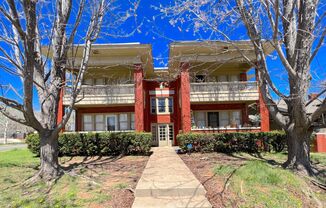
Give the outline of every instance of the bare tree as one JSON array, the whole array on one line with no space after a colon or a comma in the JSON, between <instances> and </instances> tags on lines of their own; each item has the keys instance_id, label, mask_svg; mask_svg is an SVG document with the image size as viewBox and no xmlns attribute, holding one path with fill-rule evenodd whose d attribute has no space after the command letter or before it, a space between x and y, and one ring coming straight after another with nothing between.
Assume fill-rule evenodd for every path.
<instances>
[{"instance_id":1,"label":"bare tree","mask_svg":"<svg viewBox=\"0 0 326 208\"><path fill-rule=\"evenodd\" d=\"M181 1L177 0L170 6L162 6L158 8L170 21L172 25L182 24L185 29L204 34L210 39L220 39L231 42L231 35L233 31L241 32L241 28L247 33L242 36L251 40L256 58L254 62L250 60L242 53L243 57L252 67L257 68L260 91L272 117L286 132L288 139L288 158L283 167L304 171L309 174L314 174L310 161L310 139L313 131L312 126L313 122L320 117L322 113L326 111L326 103L325 99L316 111L310 115L307 115L308 93L312 83L311 64L323 45L326 33L325 18L326 14L324 5L317 0L260 0L256 1L246 0L229 0L215 1L207 0ZM288 93L273 83L263 45L267 42L273 46L287 76ZM288 108L288 116L281 114L272 97L277 96L285 101ZM320 91L325 92L325 87Z\"/></svg>"},{"instance_id":2,"label":"bare tree","mask_svg":"<svg viewBox=\"0 0 326 208\"><path fill-rule=\"evenodd\" d=\"M107 10L109 5L105 0L93 1L81 0L77 2L70 0L45 1L29 0L22 1L8 0L4 4L0 6L0 20L1 32L0 36L1 70L13 76L18 77L22 84L23 90L21 98L5 96L0 96L0 110L7 117L16 122L32 127L39 133L41 146L40 154L41 164L40 169L33 179L52 180L59 176L61 172L58 162L58 135L68 120L80 89L80 84L86 71L92 44L98 37L101 27L104 15ZM58 122L57 118L60 95L61 90L65 84L65 73L68 66L69 51L73 51L74 43L77 35L81 36L83 52L80 65L72 86L71 100L62 121ZM37 118L33 103L37 99L40 106L40 118ZM9 109L20 112L24 117L17 117ZM76 32L84 29L86 30L84 35ZM85 20L89 22L85 25L81 23ZM42 46L42 43L48 45L48 47Z\"/></svg>"}]
</instances>

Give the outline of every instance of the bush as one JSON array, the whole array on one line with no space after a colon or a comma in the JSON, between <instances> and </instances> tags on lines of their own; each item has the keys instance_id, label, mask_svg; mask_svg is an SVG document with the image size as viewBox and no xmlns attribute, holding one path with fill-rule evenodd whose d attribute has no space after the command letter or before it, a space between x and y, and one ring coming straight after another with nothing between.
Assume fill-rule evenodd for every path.
<instances>
[{"instance_id":1,"label":"bush","mask_svg":"<svg viewBox=\"0 0 326 208\"><path fill-rule=\"evenodd\" d=\"M246 152L253 153L261 151L270 151L281 152L286 146L286 134L281 131L274 131L270 132L260 132L254 133L250 132L232 133L220 133L212 134L194 133L178 134L177 138L180 148L187 152L187 145L190 144L193 146L192 151L203 152L221 152L225 153L238 152Z\"/></svg>"},{"instance_id":2,"label":"bush","mask_svg":"<svg viewBox=\"0 0 326 208\"><path fill-rule=\"evenodd\" d=\"M122 155L133 154L148 154L150 150L152 141L150 133L143 133L123 132L115 133L106 132L102 133L72 133L60 134L58 139L59 151L59 156L102 156L117 155L124 154ZM26 142L30 151L39 156L40 148L40 139L38 134L29 134L26 139Z\"/></svg>"}]
</instances>

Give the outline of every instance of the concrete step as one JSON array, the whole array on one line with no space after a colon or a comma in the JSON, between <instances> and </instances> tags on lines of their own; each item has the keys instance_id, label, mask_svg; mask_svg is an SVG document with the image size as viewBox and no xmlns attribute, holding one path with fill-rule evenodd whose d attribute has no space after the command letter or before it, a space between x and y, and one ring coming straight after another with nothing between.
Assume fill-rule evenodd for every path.
<instances>
[{"instance_id":1,"label":"concrete step","mask_svg":"<svg viewBox=\"0 0 326 208\"><path fill-rule=\"evenodd\" d=\"M208 200L207 200L205 196L184 196L164 197L160 196L162 197L136 197L134 202L132 208L210 208L212 207Z\"/></svg>"}]
</instances>

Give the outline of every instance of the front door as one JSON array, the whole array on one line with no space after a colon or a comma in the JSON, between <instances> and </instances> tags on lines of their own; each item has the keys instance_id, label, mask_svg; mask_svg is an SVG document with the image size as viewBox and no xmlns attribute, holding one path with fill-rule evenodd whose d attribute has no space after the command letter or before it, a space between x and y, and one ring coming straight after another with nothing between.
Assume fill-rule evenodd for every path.
<instances>
[{"instance_id":1,"label":"front door","mask_svg":"<svg viewBox=\"0 0 326 208\"><path fill-rule=\"evenodd\" d=\"M172 146L173 142L174 134L173 128L173 124L152 124L152 144L155 146Z\"/></svg>"}]
</instances>

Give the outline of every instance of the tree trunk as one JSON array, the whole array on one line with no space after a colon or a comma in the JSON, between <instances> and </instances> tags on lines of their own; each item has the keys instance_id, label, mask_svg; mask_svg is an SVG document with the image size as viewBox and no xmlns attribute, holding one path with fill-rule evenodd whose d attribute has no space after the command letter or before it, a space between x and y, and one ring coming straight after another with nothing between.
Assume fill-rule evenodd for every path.
<instances>
[{"instance_id":1,"label":"tree trunk","mask_svg":"<svg viewBox=\"0 0 326 208\"><path fill-rule=\"evenodd\" d=\"M41 139L40 156L41 164L40 169L37 175L42 179L46 181L50 181L55 179L61 174L60 169L60 167L58 161L58 135L53 135L51 131L46 131L48 132L42 133L40 135Z\"/></svg>"},{"instance_id":2,"label":"tree trunk","mask_svg":"<svg viewBox=\"0 0 326 208\"><path fill-rule=\"evenodd\" d=\"M286 131L287 135L288 143L288 157L287 161L283 164L283 167L286 168L293 169L300 172L305 172L305 174L312 175L314 174L311 164L310 159L310 139L312 132L313 131L306 131L302 129L305 129L301 127L297 127L295 128L289 129Z\"/></svg>"}]
</instances>

